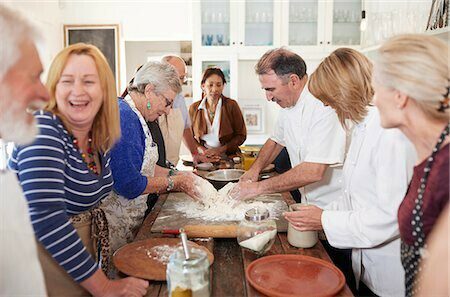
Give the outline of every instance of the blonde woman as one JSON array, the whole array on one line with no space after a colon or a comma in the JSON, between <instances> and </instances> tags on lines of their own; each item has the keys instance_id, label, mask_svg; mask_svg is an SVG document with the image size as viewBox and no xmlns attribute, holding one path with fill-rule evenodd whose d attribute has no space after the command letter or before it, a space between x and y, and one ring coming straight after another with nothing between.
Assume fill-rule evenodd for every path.
<instances>
[{"instance_id":1,"label":"blonde woman","mask_svg":"<svg viewBox=\"0 0 450 297\"><path fill-rule=\"evenodd\" d=\"M381 128L378 110L370 105L374 94L371 84L372 63L363 55L353 49L341 48L333 52L322 62L311 76L308 89L318 99L335 110L343 127L349 129L350 123L354 124L349 148L343 170L343 181L341 197L322 209L312 205L303 207L300 211L287 213L286 218L300 231L323 229L330 244L339 249L352 249L352 264L359 295L366 296L400 296L404 294L403 285L403 275L400 259L400 242L396 213L407 189L415 159L415 152L411 144L398 129L386 130Z\"/></svg>"},{"instance_id":2,"label":"blonde woman","mask_svg":"<svg viewBox=\"0 0 450 297\"><path fill-rule=\"evenodd\" d=\"M447 44L433 37L422 35L401 35L388 40L379 50L378 57L374 71L373 83L376 93L375 103L380 112L382 126L386 128L398 128L414 144L418 157L411 183L405 198L400 206L398 213L401 241L402 264L405 269L406 296L416 295L420 285L420 279L416 278L421 269L422 257L427 254L427 246L426 241L438 218L448 204L449 198L449 98L450 80L448 66L449 48Z\"/></svg>"},{"instance_id":3,"label":"blonde woman","mask_svg":"<svg viewBox=\"0 0 450 297\"><path fill-rule=\"evenodd\" d=\"M120 136L119 117L115 88L114 78L105 58L96 47L80 43L65 48L56 56L49 70L47 85L51 98L45 109L35 113L40 131L32 145L15 147L9 167L17 173L27 199L35 235L41 244L40 257L44 272L49 296L84 296L89 293L95 296L115 296L142 295L146 293L147 282L133 277L115 281L108 280L95 257L99 253L103 256L102 267L106 269L108 257L108 230L103 212L96 207L99 202L110 194L113 184L110 166L110 149ZM96 235L91 234L91 223L98 231ZM100 238L98 244L92 243L92 237Z\"/></svg>"}]
</instances>

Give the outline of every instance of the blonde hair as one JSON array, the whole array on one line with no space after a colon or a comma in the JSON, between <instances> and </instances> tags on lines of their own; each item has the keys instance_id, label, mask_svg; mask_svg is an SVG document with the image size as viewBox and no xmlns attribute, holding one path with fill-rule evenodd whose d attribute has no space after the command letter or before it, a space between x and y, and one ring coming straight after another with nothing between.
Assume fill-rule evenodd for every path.
<instances>
[{"instance_id":1,"label":"blonde hair","mask_svg":"<svg viewBox=\"0 0 450 297\"><path fill-rule=\"evenodd\" d=\"M448 88L450 84L449 69L448 58L449 60L449 46L442 41L434 37L422 34L406 34L393 37L383 44L379 50L375 65L374 78L375 81L386 87L398 90L414 100L422 111L429 117L439 120L449 120L449 114L448 110L438 111L447 100L448 103Z\"/></svg>"},{"instance_id":2,"label":"blonde hair","mask_svg":"<svg viewBox=\"0 0 450 297\"><path fill-rule=\"evenodd\" d=\"M94 120L92 128L92 143L93 149L97 151L106 152L112 148L115 142L119 139L121 134L120 129L120 121L115 82L113 74L106 59L99 49L92 45L81 43L77 43L64 48L54 59L50 67L46 84L50 95L50 99L45 109L52 112L60 117L66 128L70 131L70 126L66 118L58 109L55 94L57 85L68 60L71 55L86 55L92 57L96 65L99 77L101 88L103 91L103 102Z\"/></svg>"},{"instance_id":3,"label":"blonde hair","mask_svg":"<svg viewBox=\"0 0 450 297\"><path fill-rule=\"evenodd\" d=\"M339 48L333 52L321 62L317 69L311 75L308 86L310 93L325 104L331 106L337 113L340 123L344 128L348 128L345 122L347 118L356 123L361 122L367 114L367 106L371 103L374 93L371 83L372 63L362 54L355 50L348 48Z\"/></svg>"}]
</instances>

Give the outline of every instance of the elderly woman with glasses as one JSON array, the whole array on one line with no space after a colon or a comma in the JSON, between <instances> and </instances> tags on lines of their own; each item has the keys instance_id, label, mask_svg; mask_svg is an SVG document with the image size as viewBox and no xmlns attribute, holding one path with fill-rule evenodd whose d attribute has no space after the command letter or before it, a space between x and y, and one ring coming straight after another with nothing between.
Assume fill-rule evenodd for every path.
<instances>
[{"instance_id":1,"label":"elderly woman with glasses","mask_svg":"<svg viewBox=\"0 0 450 297\"><path fill-rule=\"evenodd\" d=\"M181 89L179 78L174 68L169 64L157 62L148 62L137 72L133 81L128 87L128 93L123 99L119 100L120 122L122 136L111 152L111 166L114 183L113 193L103 202L102 207L108 220L111 245L111 251L113 252L125 244L132 241L138 228L143 221L145 212L147 208L147 198L149 193L161 193L173 191L181 191L196 199L200 196L195 185L199 178L192 174L177 174L172 170L160 167L156 164L158 159L158 149L153 139L146 122L153 122L160 116L169 112L175 96Z\"/></svg>"}]
</instances>

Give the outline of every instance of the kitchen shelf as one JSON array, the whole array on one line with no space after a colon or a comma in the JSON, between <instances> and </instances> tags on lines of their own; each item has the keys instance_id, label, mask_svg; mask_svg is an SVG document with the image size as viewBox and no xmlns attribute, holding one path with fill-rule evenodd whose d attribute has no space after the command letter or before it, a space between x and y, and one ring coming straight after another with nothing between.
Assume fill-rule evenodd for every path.
<instances>
[{"instance_id":1,"label":"kitchen shelf","mask_svg":"<svg viewBox=\"0 0 450 297\"><path fill-rule=\"evenodd\" d=\"M448 26L442 28L431 30L426 31L425 33L429 35L434 36L448 42L450 39L450 29Z\"/></svg>"}]
</instances>

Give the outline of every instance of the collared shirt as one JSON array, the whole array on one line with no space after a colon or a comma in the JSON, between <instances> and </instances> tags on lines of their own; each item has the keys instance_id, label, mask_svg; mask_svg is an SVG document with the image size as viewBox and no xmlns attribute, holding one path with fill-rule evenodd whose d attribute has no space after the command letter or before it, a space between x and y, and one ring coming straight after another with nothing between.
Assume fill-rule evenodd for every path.
<instances>
[{"instance_id":1,"label":"collared shirt","mask_svg":"<svg viewBox=\"0 0 450 297\"><path fill-rule=\"evenodd\" d=\"M1 188L0 200L0 296L47 296L44 278L38 256L35 234L30 221L30 216L26 199L23 194L19 183L15 174L9 171L4 172L0 171L0 190Z\"/></svg>"},{"instance_id":2,"label":"collared shirt","mask_svg":"<svg viewBox=\"0 0 450 297\"><path fill-rule=\"evenodd\" d=\"M308 162L332 165L326 171L322 180L305 186L300 189L303 197L306 197L307 202L318 206L323 207L337 198L340 194L342 165L344 160L345 152L346 134L341 126L334 110L330 107L324 106L323 103L315 98L304 90L294 107L289 108L285 108L280 111L274 133L271 139L276 142L286 147L293 167L303 162Z\"/></svg>"},{"instance_id":3,"label":"collared shirt","mask_svg":"<svg viewBox=\"0 0 450 297\"><path fill-rule=\"evenodd\" d=\"M412 176L412 171L416 158L416 154L413 146L405 136L397 129L382 129L378 111L375 107L370 107L368 114L362 122L355 126L352 135L352 139L343 170L343 193L342 198L328 205L322 215L322 225L329 243L333 246L339 248L352 248L352 264L356 279L360 279L376 294L380 296L404 296L404 273L400 259L400 247L399 230L397 222L397 210L406 192L408 184Z\"/></svg>"},{"instance_id":4,"label":"collared shirt","mask_svg":"<svg viewBox=\"0 0 450 297\"><path fill-rule=\"evenodd\" d=\"M205 142L205 146L208 148L216 148L222 146L219 140L220 122L221 111L222 103L222 98L220 98L216 106L214 118L212 124L209 118L208 111L206 107L206 97L204 97L198 108L199 110L203 110L207 125L207 133L200 138Z\"/></svg>"},{"instance_id":5,"label":"collared shirt","mask_svg":"<svg viewBox=\"0 0 450 297\"><path fill-rule=\"evenodd\" d=\"M191 127L191 121L188 112L186 104L185 98L182 93L178 93L174 99L173 104L173 109L178 109L182 112L181 113L183 120L184 125L184 129L187 129Z\"/></svg>"}]
</instances>

